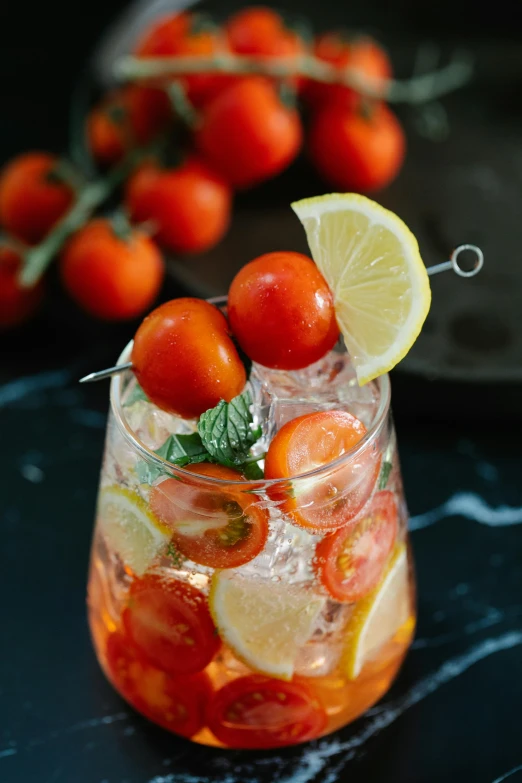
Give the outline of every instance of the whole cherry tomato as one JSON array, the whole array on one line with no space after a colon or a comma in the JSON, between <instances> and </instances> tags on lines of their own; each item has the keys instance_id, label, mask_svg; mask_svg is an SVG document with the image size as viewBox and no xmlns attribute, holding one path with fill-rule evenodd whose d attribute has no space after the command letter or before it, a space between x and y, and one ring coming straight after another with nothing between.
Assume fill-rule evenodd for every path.
<instances>
[{"instance_id":1,"label":"whole cherry tomato","mask_svg":"<svg viewBox=\"0 0 522 783\"><path fill-rule=\"evenodd\" d=\"M375 41L368 37L349 37L343 32L334 31L321 35L316 39L313 50L315 57L336 67L340 72L348 69L358 76L365 78L376 87L383 87L392 75L391 63L384 49ZM348 108L356 108L360 103L361 95L354 89L337 84L329 84L308 80L305 85L304 94L305 99L312 107L317 108L326 104L340 103Z\"/></svg>"},{"instance_id":2,"label":"whole cherry tomato","mask_svg":"<svg viewBox=\"0 0 522 783\"><path fill-rule=\"evenodd\" d=\"M149 572L139 579L133 581L129 597L129 603L122 616L124 627L139 657L151 665L171 675L185 675L202 671L213 658L221 644L209 611L205 595L191 584L172 578L165 578L159 573Z\"/></svg>"},{"instance_id":3,"label":"whole cherry tomato","mask_svg":"<svg viewBox=\"0 0 522 783\"><path fill-rule=\"evenodd\" d=\"M208 726L216 737L226 745L236 748L249 748L256 749L290 745L310 740L320 735L326 728L327 716L315 693L302 682L286 682L259 675L243 676L229 682L216 692L208 708L207 715Z\"/></svg>"},{"instance_id":4,"label":"whole cherry tomato","mask_svg":"<svg viewBox=\"0 0 522 783\"><path fill-rule=\"evenodd\" d=\"M195 418L208 409L216 406L221 399L228 402L242 391L246 381L245 368L230 337L228 323L218 308L202 300L191 298L179 298L163 304L147 316L136 333L132 353L132 363L138 381L150 399L161 408L187 418Z\"/></svg>"},{"instance_id":5,"label":"whole cherry tomato","mask_svg":"<svg viewBox=\"0 0 522 783\"><path fill-rule=\"evenodd\" d=\"M90 314L108 320L121 320L134 318L150 307L159 292L164 276L164 263L156 244L143 232L130 228L119 235L115 227L107 219L96 219L88 223L73 236L65 246L61 258L61 275L65 287L73 299Z\"/></svg>"},{"instance_id":6,"label":"whole cherry tomato","mask_svg":"<svg viewBox=\"0 0 522 783\"><path fill-rule=\"evenodd\" d=\"M346 411L334 410L305 414L287 422L271 441L265 460L265 478L270 479L291 479L327 466L345 456L339 465L319 475L291 481L291 493L276 486L270 491L274 499L282 501L282 510L299 526L318 532L335 530L354 525L356 516L366 503L377 482L381 459L375 444L370 443L353 457L349 456L366 434L366 428L362 422Z\"/></svg>"},{"instance_id":7,"label":"whole cherry tomato","mask_svg":"<svg viewBox=\"0 0 522 783\"><path fill-rule=\"evenodd\" d=\"M29 152L15 158L5 167L0 175L0 223L5 230L30 244L39 242L70 207L74 198L74 192L70 185L64 182L60 174L58 157L48 153L38 152Z\"/></svg>"},{"instance_id":8,"label":"whole cherry tomato","mask_svg":"<svg viewBox=\"0 0 522 783\"><path fill-rule=\"evenodd\" d=\"M32 288L23 288L18 281L18 277L21 267L21 260L19 255L14 251L6 247L0 247L0 330L16 326L30 318L39 306L44 293L44 285L42 279Z\"/></svg>"},{"instance_id":9,"label":"whole cherry tomato","mask_svg":"<svg viewBox=\"0 0 522 783\"><path fill-rule=\"evenodd\" d=\"M308 138L309 153L313 164L329 184L345 191L354 190L364 192L370 192L383 188L395 178L403 163L405 152L405 138L403 130L397 118L385 104L374 104L366 114L360 109L354 112L340 105L333 104L323 107L312 120Z\"/></svg>"},{"instance_id":10,"label":"whole cherry tomato","mask_svg":"<svg viewBox=\"0 0 522 783\"><path fill-rule=\"evenodd\" d=\"M228 315L232 330L244 352L254 361L267 367L288 370L301 369L320 359L335 345L339 335L331 291L322 275L310 258L296 252L273 252L261 256L245 265L236 275L230 286L228 304Z\"/></svg>"},{"instance_id":11,"label":"whole cherry tomato","mask_svg":"<svg viewBox=\"0 0 522 783\"><path fill-rule=\"evenodd\" d=\"M259 498L249 492L247 483L242 490L230 485L221 487L217 485L210 490L199 483L187 484L172 478L162 481L151 489L150 502L151 511L173 531L173 542L181 554L199 564L214 568L235 568L247 563L262 551L268 535L268 513L255 505ZM185 468L188 472L220 479L225 482L236 482L244 480L242 473L224 466L207 463L199 463Z\"/></svg>"},{"instance_id":12,"label":"whole cherry tomato","mask_svg":"<svg viewBox=\"0 0 522 783\"><path fill-rule=\"evenodd\" d=\"M159 241L166 247L176 252L197 253L209 249L219 242L227 230L230 220L232 195L229 186L203 162L191 156L175 169L161 169L153 164L146 164L139 168L127 184L126 195L127 207L134 221L142 222L150 220Z\"/></svg>"},{"instance_id":13,"label":"whole cherry tomato","mask_svg":"<svg viewBox=\"0 0 522 783\"><path fill-rule=\"evenodd\" d=\"M234 52L241 55L247 55L262 59L282 58L287 60L293 57L297 59L305 54L306 48L304 42L300 36L286 25L282 16L273 9L261 6L243 9L230 17L226 24L225 29L229 47ZM294 79L294 84L302 81Z\"/></svg>"},{"instance_id":14,"label":"whole cherry tomato","mask_svg":"<svg viewBox=\"0 0 522 783\"><path fill-rule=\"evenodd\" d=\"M204 673L190 675L174 676L164 672L139 658L130 638L123 629L112 633L108 637L105 654L109 676L120 693L132 706L146 717L166 729L186 737L191 737L203 727L205 719L205 707L212 695L211 679Z\"/></svg>"},{"instance_id":15,"label":"whole cherry tomato","mask_svg":"<svg viewBox=\"0 0 522 783\"><path fill-rule=\"evenodd\" d=\"M350 525L324 537L317 545L314 565L325 588L335 600L343 602L354 602L360 600L376 587L381 578L387 561L393 549L398 530L398 519L397 504L393 493L389 491L381 491L374 496L371 502Z\"/></svg>"},{"instance_id":16,"label":"whole cherry tomato","mask_svg":"<svg viewBox=\"0 0 522 783\"><path fill-rule=\"evenodd\" d=\"M141 39L136 49L137 56L146 58L179 56L210 57L225 51L225 42L218 28L203 15L186 13L172 13L164 16L154 22ZM200 106L231 81L230 76L214 73L184 75L181 80L187 92L187 96L194 105Z\"/></svg>"},{"instance_id":17,"label":"whole cherry tomato","mask_svg":"<svg viewBox=\"0 0 522 783\"><path fill-rule=\"evenodd\" d=\"M289 165L299 152L302 140L302 132L299 114L295 109L285 106L273 85L266 79L259 77L250 77L238 80L208 103L202 111L201 122L195 133L195 142L198 149L213 167L234 187L246 188L277 175Z\"/></svg>"},{"instance_id":18,"label":"whole cherry tomato","mask_svg":"<svg viewBox=\"0 0 522 783\"><path fill-rule=\"evenodd\" d=\"M87 122L87 139L93 157L102 165L110 165L116 163L130 150L151 141L167 124L171 118L171 110L167 95L163 90L151 87L132 85L109 94L90 112Z\"/></svg>"}]
</instances>

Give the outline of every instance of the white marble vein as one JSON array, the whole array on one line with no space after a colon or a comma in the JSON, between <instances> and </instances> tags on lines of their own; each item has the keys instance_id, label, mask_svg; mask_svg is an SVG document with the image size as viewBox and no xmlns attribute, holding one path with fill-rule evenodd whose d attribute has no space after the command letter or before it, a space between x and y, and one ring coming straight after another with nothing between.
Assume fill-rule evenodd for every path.
<instances>
[{"instance_id":1,"label":"white marble vein","mask_svg":"<svg viewBox=\"0 0 522 783\"><path fill-rule=\"evenodd\" d=\"M0 386L0 408L4 407L13 402L17 402L29 395L36 392L41 392L50 389L59 388L65 385L71 379L71 370L61 370L44 372L29 376L25 376Z\"/></svg>"},{"instance_id":2,"label":"white marble vein","mask_svg":"<svg viewBox=\"0 0 522 783\"><path fill-rule=\"evenodd\" d=\"M307 747L302 751L296 767L287 775L277 776L278 783L310 783L323 771L330 760L342 755L336 766L329 770L324 783L333 783L343 765L354 756L365 743L390 725L407 711L446 684L463 674L472 666L494 654L522 645L522 631L512 631L495 638L485 640L475 645L465 652L446 661L438 669L415 684L402 696L391 702L383 704L381 709L368 720L362 730L347 740L337 738L324 740ZM211 783L215 777L193 775L181 772L152 778L146 783ZM222 783L257 783L258 779L254 765L246 765L240 769L236 767L234 775L227 775L221 778ZM281 772L288 763L281 757L275 756L266 760Z\"/></svg>"},{"instance_id":3,"label":"white marble vein","mask_svg":"<svg viewBox=\"0 0 522 783\"><path fill-rule=\"evenodd\" d=\"M468 492L458 492L453 495L442 505L422 514L411 517L409 523L410 532L428 527L443 519L452 516L461 516L467 519L492 527L522 524L522 507L499 506L495 507L490 506L485 500L476 493Z\"/></svg>"},{"instance_id":4,"label":"white marble vein","mask_svg":"<svg viewBox=\"0 0 522 783\"><path fill-rule=\"evenodd\" d=\"M501 783L516 773L522 771L522 764L521 764L510 770L504 774L494 780L492 783Z\"/></svg>"}]
</instances>

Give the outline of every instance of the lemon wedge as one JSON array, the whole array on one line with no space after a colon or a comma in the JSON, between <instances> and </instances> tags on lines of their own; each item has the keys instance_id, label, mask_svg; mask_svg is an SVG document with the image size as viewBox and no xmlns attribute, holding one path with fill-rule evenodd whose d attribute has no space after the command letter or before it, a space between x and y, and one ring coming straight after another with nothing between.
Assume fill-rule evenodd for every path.
<instances>
[{"instance_id":1,"label":"lemon wedge","mask_svg":"<svg viewBox=\"0 0 522 783\"><path fill-rule=\"evenodd\" d=\"M133 491L117 486L109 486L101 490L98 502L98 524L108 547L120 556L124 564L132 570L138 577L146 571L161 549L170 540L171 531L151 513L143 499Z\"/></svg>"},{"instance_id":2,"label":"lemon wedge","mask_svg":"<svg viewBox=\"0 0 522 783\"><path fill-rule=\"evenodd\" d=\"M348 641L343 658L343 664L349 679L353 680L359 676L366 662L372 658L386 642L390 641L401 628L409 623L408 636L413 629L413 616L409 586L407 549L404 543L396 552L386 573L379 586L367 597L359 603L350 619L347 630Z\"/></svg>"},{"instance_id":3,"label":"lemon wedge","mask_svg":"<svg viewBox=\"0 0 522 783\"><path fill-rule=\"evenodd\" d=\"M332 194L300 200L291 205L305 229L312 256L332 291L338 323L361 385L389 371L406 355L417 338L429 310L431 297L428 275L420 255L416 238L398 216L371 200L358 194Z\"/></svg>"},{"instance_id":4,"label":"lemon wedge","mask_svg":"<svg viewBox=\"0 0 522 783\"><path fill-rule=\"evenodd\" d=\"M249 579L233 572L217 571L212 578L209 599L210 610L221 637L228 644L239 659L257 672L285 680L292 678L296 658L300 648L312 635L318 616L324 606L325 598L307 593L301 588Z\"/></svg>"}]
</instances>

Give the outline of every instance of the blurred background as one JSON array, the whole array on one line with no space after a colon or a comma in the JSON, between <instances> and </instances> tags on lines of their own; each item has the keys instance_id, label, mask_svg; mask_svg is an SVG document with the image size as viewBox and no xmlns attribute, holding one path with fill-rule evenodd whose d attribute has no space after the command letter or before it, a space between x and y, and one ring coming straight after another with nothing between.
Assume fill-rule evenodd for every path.
<instances>
[{"instance_id":1,"label":"blurred background","mask_svg":"<svg viewBox=\"0 0 522 783\"><path fill-rule=\"evenodd\" d=\"M408 144L404 164L392 182L376 189L375 198L401 216L417 235L426 265L444 261L455 246L469 241L482 247L487 265L479 277L468 282L448 273L433 280L433 307L420 340L395 374L395 408L417 416L426 414L424 395L433 393L433 380L450 385L451 394L441 394L430 416L455 412L474 415L485 399L494 399L499 382L503 384L504 404L498 414L519 410L515 402L522 373L522 338L519 315L521 269L517 260L522 238L522 226L519 218L522 177L521 114L517 98L522 76L522 55L517 38L517 11L513 4L501 2L494 15L465 0L435 4L367 2L317 4L288 0L283 7L291 18L306 17L315 33L341 28L372 35L387 52L397 79L445 65L453 55L473 58L473 81L439 100L418 106L394 105ZM163 0L155 3L95 2L81 13L57 1L28 10L4 4L0 12L1 29L14 31L5 37L0 55L4 73L4 108L0 121L0 162L33 148L72 156L93 174L92 157L84 140L87 113L111 85L112 62L139 39L151 17L177 5ZM302 154L282 174L236 196L231 227L224 239L211 249L198 254L168 253L167 275L159 301L186 290L206 296L224 292L236 269L255 255L274 249L307 250L302 229L287 206L292 199L334 190ZM107 358L113 359L135 329L138 319L110 324L87 316L66 295L53 266L47 276L47 293L41 308L28 323L0 333L0 347L4 361L0 372L7 377L47 367L81 356L96 355L95 343L110 345ZM197 6L222 21L243 4L206 2ZM481 396L469 391L471 382L480 383ZM407 404L402 406L405 375Z\"/></svg>"}]
</instances>

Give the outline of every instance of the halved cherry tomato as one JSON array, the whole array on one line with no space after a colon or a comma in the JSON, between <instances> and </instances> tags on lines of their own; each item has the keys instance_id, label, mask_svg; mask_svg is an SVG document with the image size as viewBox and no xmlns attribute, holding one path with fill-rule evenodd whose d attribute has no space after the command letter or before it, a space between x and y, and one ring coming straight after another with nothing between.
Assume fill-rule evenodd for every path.
<instances>
[{"instance_id":1,"label":"halved cherry tomato","mask_svg":"<svg viewBox=\"0 0 522 783\"><path fill-rule=\"evenodd\" d=\"M264 547L268 534L268 512L255 506L256 497L227 486L208 489L196 484L190 485L175 479L168 479L151 489L150 504L153 513L172 529L175 546L186 557L199 564L220 569L238 567L248 562L258 555ZM219 465L203 463L186 466L186 471L232 482L242 481L243 477L238 471Z\"/></svg>"},{"instance_id":2,"label":"halved cherry tomato","mask_svg":"<svg viewBox=\"0 0 522 783\"><path fill-rule=\"evenodd\" d=\"M204 673L174 677L138 659L128 638L123 632L117 631L109 636L106 649L106 659L109 672L115 686L126 700L138 711L148 718L166 729L190 738L203 727L205 707L212 694L212 687L209 677Z\"/></svg>"},{"instance_id":3,"label":"halved cherry tomato","mask_svg":"<svg viewBox=\"0 0 522 783\"><path fill-rule=\"evenodd\" d=\"M368 500L377 479L381 458L374 444L369 444L366 448L337 467L315 477L304 478L291 483L291 491L285 493L282 489L274 488L270 491L274 499L283 499L282 508L297 525L317 531L335 530L344 527L351 522ZM288 422L280 429L271 442L265 460L265 475L267 479L290 478L324 467L351 451L367 433L364 424L348 412L335 410L302 415Z\"/></svg>"},{"instance_id":4,"label":"halved cherry tomato","mask_svg":"<svg viewBox=\"0 0 522 783\"><path fill-rule=\"evenodd\" d=\"M301 369L322 358L335 344L339 335L332 294L322 274L310 258L299 253L285 251L264 254L245 265L236 275L230 287L228 302L228 316L232 330L243 350L252 360L270 368L289 370Z\"/></svg>"},{"instance_id":5,"label":"halved cherry tomato","mask_svg":"<svg viewBox=\"0 0 522 783\"><path fill-rule=\"evenodd\" d=\"M368 508L363 510L355 525L338 531L322 539L317 545L314 564L323 584L332 597L338 601L351 603L361 599L377 586L382 576L386 563L393 548L398 530L398 516L397 505L393 493L389 491L381 491L375 495Z\"/></svg>"},{"instance_id":6,"label":"halved cherry tomato","mask_svg":"<svg viewBox=\"0 0 522 783\"><path fill-rule=\"evenodd\" d=\"M123 624L139 656L152 665L171 675L196 673L204 669L219 648L220 642L203 593L191 585L171 578L164 578L160 573L149 573L134 581L130 590L129 603L123 614Z\"/></svg>"},{"instance_id":7,"label":"halved cherry tomato","mask_svg":"<svg viewBox=\"0 0 522 783\"><path fill-rule=\"evenodd\" d=\"M245 368L230 337L228 323L218 308L202 300L191 298L179 298L163 304L146 317L136 332L132 354L132 362L137 379L147 395L158 407L186 418L195 418L205 411L217 405L222 398L228 402L242 391L246 381Z\"/></svg>"},{"instance_id":8,"label":"halved cherry tomato","mask_svg":"<svg viewBox=\"0 0 522 783\"><path fill-rule=\"evenodd\" d=\"M258 675L239 677L218 690L209 706L207 720L209 728L221 742L235 748L269 748L294 744L310 740L319 735L326 728L327 716L316 696L304 684L277 680Z\"/></svg>"}]
</instances>

